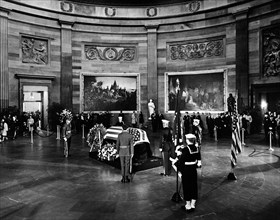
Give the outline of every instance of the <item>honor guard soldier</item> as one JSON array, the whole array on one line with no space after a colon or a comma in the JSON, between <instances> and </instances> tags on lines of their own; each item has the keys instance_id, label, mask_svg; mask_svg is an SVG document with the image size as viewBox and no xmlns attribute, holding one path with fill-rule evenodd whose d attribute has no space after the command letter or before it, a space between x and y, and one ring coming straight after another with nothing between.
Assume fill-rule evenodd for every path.
<instances>
[{"instance_id":1,"label":"honor guard soldier","mask_svg":"<svg viewBox=\"0 0 280 220\"><path fill-rule=\"evenodd\" d=\"M179 157L178 161L175 164L182 175L182 182L184 199L187 203L181 208L188 212L194 211L196 203L198 196L197 173L197 168L201 168L201 160L200 149L196 140L197 140L195 135L193 134L186 134L185 137L185 141L183 145L179 145L176 150L176 152Z\"/></svg>"},{"instance_id":2,"label":"honor guard soldier","mask_svg":"<svg viewBox=\"0 0 280 220\"><path fill-rule=\"evenodd\" d=\"M122 126L123 130L118 136L116 145L117 149L117 152L120 158L121 168L122 179L121 180L122 183L130 182L129 175L130 168L132 165L132 160L134 153L133 139L133 135L128 132L128 126L126 126L125 124Z\"/></svg>"}]
</instances>

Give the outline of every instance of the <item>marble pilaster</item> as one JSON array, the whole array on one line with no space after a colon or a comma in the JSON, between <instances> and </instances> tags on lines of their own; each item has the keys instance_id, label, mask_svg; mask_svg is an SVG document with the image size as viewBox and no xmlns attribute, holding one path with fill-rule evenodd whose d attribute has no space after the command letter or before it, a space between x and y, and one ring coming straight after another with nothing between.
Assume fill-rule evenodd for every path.
<instances>
[{"instance_id":1,"label":"marble pilaster","mask_svg":"<svg viewBox=\"0 0 280 220\"><path fill-rule=\"evenodd\" d=\"M249 61L248 56L249 58L248 39L248 19L247 12L248 14L248 9L241 11L235 13L236 23L236 89L238 92L238 98L237 102L238 110L239 112L243 111L249 104Z\"/></svg>"},{"instance_id":2,"label":"marble pilaster","mask_svg":"<svg viewBox=\"0 0 280 220\"><path fill-rule=\"evenodd\" d=\"M147 65L147 69L148 77L147 76L148 81L147 85L147 89L148 103L150 99L152 99L156 106L157 109L158 107L158 87L157 66L157 31L158 25L149 25L151 26L146 26L147 34L148 45L147 46L147 61L148 61Z\"/></svg>"},{"instance_id":3,"label":"marble pilaster","mask_svg":"<svg viewBox=\"0 0 280 220\"><path fill-rule=\"evenodd\" d=\"M61 71L60 96L61 104L66 108L72 110L73 95L72 76L72 27L74 24L73 22L65 21L60 20L61 30Z\"/></svg>"},{"instance_id":4,"label":"marble pilaster","mask_svg":"<svg viewBox=\"0 0 280 220\"><path fill-rule=\"evenodd\" d=\"M0 57L0 111L3 109L8 107L9 103L9 81L8 60L8 20L9 10L4 9L0 7Z\"/></svg>"}]
</instances>

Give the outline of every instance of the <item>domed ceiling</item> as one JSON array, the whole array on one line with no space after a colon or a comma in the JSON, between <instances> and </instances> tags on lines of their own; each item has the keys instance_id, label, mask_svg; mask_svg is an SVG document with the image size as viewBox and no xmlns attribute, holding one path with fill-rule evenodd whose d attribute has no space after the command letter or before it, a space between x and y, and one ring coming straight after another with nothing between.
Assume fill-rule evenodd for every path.
<instances>
[{"instance_id":1,"label":"domed ceiling","mask_svg":"<svg viewBox=\"0 0 280 220\"><path fill-rule=\"evenodd\" d=\"M190 0L70 0L71 2L82 3L97 5L112 6L132 6L130 7L137 6L151 6L164 5L182 3L186 3L192 1Z\"/></svg>"}]
</instances>

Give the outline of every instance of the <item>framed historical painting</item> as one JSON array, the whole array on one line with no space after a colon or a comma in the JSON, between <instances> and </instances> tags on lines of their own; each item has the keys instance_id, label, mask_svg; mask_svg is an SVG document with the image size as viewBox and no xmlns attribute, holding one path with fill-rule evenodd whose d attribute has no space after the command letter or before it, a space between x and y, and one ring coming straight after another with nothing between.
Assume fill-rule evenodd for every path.
<instances>
[{"instance_id":1,"label":"framed historical painting","mask_svg":"<svg viewBox=\"0 0 280 220\"><path fill-rule=\"evenodd\" d=\"M119 111L128 112L137 111L140 101L140 73L93 73L95 74L87 73L82 73L80 77L81 77L80 92L81 105L80 110L86 112L102 112L106 111L113 112L121 112Z\"/></svg>"},{"instance_id":2,"label":"framed historical painting","mask_svg":"<svg viewBox=\"0 0 280 220\"><path fill-rule=\"evenodd\" d=\"M261 77L267 77L280 76L280 24L276 24L262 29L261 33L260 54L260 63Z\"/></svg>"},{"instance_id":3,"label":"framed historical painting","mask_svg":"<svg viewBox=\"0 0 280 220\"><path fill-rule=\"evenodd\" d=\"M178 108L183 112L187 111L190 112L194 111L205 112L221 112L225 111L226 107L227 87L227 69L216 69L214 70L193 71L183 72L169 72L165 73L165 98L166 96L165 105L165 110L171 112Z\"/></svg>"}]
</instances>

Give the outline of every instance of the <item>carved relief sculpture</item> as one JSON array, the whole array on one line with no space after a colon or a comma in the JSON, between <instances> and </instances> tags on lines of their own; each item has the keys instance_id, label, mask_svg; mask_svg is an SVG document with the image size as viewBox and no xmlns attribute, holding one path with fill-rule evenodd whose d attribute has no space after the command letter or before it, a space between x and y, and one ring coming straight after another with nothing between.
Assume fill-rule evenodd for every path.
<instances>
[{"instance_id":1,"label":"carved relief sculpture","mask_svg":"<svg viewBox=\"0 0 280 220\"><path fill-rule=\"evenodd\" d=\"M270 28L263 31L263 42L262 40L263 54L262 52L263 59L262 63L263 69L263 76L267 77L274 76L278 76L280 72L280 27L278 24L276 27Z\"/></svg>"},{"instance_id":2,"label":"carved relief sculpture","mask_svg":"<svg viewBox=\"0 0 280 220\"><path fill-rule=\"evenodd\" d=\"M208 41L203 42L193 43L182 44L170 45L169 47L171 60L189 60L203 58L217 56L222 56L223 54L223 48L224 48L222 39L218 40Z\"/></svg>"},{"instance_id":3,"label":"carved relief sculpture","mask_svg":"<svg viewBox=\"0 0 280 220\"><path fill-rule=\"evenodd\" d=\"M106 6L105 11L106 16L112 17L116 15L116 9L111 7L107 7Z\"/></svg>"},{"instance_id":4,"label":"carved relief sculpture","mask_svg":"<svg viewBox=\"0 0 280 220\"><path fill-rule=\"evenodd\" d=\"M48 64L48 42L47 40L31 38L32 37L22 37L21 43L22 55L22 61L23 63L27 63L44 64L44 65Z\"/></svg>"},{"instance_id":5,"label":"carved relief sculpture","mask_svg":"<svg viewBox=\"0 0 280 220\"><path fill-rule=\"evenodd\" d=\"M147 16L149 17L153 17L157 15L157 8L153 7L149 8L147 10Z\"/></svg>"},{"instance_id":6,"label":"carved relief sculpture","mask_svg":"<svg viewBox=\"0 0 280 220\"><path fill-rule=\"evenodd\" d=\"M60 2L60 7L62 11L67 12L73 12L73 5L67 2Z\"/></svg>"},{"instance_id":7,"label":"carved relief sculpture","mask_svg":"<svg viewBox=\"0 0 280 220\"><path fill-rule=\"evenodd\" d=\"M200 8L200 4L201 6L200 1L194 1L189 3L186 5L186 6L190 13L191 12L197 12Z\"/></svg>"},{"instance_id":8,"label":"carved relief sculpture","mask_svg":"<svg viewBox=\"0 0 280 220\"><path fill-rule=\"evenodd\" d=\"M93 60L112 61L132 61L135 59L136 49L135 47L112 47L96 46L86 45L85 48L85 56L87 60Z\"/></svg>"}]
</instances>

